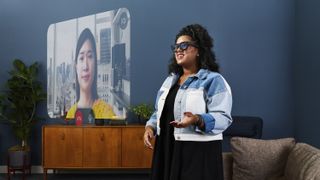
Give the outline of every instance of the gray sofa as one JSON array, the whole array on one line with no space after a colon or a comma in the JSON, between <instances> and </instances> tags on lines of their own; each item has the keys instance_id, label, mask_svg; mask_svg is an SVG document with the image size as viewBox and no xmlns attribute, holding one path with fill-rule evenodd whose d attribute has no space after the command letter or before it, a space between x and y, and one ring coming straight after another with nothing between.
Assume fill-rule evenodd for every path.
<instances>
[{"instance_id":1,"label":"gray sofa","mask_svg":"<svg viewBox=\"0 0 320 180\"><path fill-rule=\"evenodd\" d=\"M320 180L320 150L305 143L296 143L293 138L288 138L273 140L266 140L238 137L234 137L230 139L231 148L231 152L223 153L224 173L225 180Z\"/></svg>"}]
</instances>

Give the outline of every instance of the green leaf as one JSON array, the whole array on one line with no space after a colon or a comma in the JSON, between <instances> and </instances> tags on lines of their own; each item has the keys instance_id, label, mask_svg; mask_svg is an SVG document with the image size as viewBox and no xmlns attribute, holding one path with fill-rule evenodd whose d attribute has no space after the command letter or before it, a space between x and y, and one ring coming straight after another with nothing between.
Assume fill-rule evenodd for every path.
<instances>
[{"instance_id":1,"label":"green leaf","mask_svg":"<svg viewBox=\"0 0 320 180\"><path fill-rule=\"evenodd\" d=\"M15 59L13 63L14 67L20 72L21 72L25 71L26 67L26 65L19 59Z\"/></svg>"},{"instance_id":2,"label":"green leaf","mask_svg":"<svg viewBox=\"0 0 320 180\"><path fill-rule=\"evenodd\" d=\"M29 68L29 72L32 77L35 77L37 75L38 71L38 63L36 62L32 64Z\"/></svg>"}]
</instances>

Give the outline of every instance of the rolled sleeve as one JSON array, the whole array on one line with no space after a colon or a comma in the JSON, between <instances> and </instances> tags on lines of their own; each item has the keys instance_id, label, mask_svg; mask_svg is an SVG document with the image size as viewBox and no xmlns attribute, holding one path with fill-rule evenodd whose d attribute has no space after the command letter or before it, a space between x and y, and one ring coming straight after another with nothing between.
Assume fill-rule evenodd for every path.
<instances>
[{"instance_id":1,"label":"rolled sleeve","mask_svg":"<svg viewBox=\"0 0 320 180\"><path fill-rule=\"evenodd\" d=\"M163 92L161 89L160 89L157 94L156 99L155 105L154 106L155 110L148 121L147 122L145 127L150 126L154 129L155 135L157 131L157 122L158 116L157 118L158 108L158 102L160 97Z\"/></svg>"},{"instance_id":2,"label":"rolled sleeve","mask_svg":"<svg viewBox=\"0 0 320 180\"><path fill-rule=\"evenodd\" d=\"M226 88L225 91L220 92L210 97L208 97L207 106L208 112L204 114L201 114L205 124L205 132L208 133L219 134L221 133L229 127L232 122L231 112L232 104L232 96L230 91Z\"/></svg>"},{"instance_id":3,"label":"rolled sleeve","mask_svg":"<svg viewBox=\"0 0 320 180\"><path fill-rule=\"evenodd\" d=\"M149 120L147 122L145 127L150 126L153 128L155 133L156 133L157 127L157 111L155 111L151 116Z\"/></svg>"}]
</instances>

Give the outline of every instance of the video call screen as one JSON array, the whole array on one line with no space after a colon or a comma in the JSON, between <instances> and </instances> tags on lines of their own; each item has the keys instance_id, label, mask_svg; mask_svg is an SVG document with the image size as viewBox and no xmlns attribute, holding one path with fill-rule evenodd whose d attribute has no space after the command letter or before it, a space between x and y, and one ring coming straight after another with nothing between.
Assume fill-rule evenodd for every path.
<instances>
[{"instance_id":1,"label":"video call screen","mask_svg":"<svg viewBox=\"0 0 320 180\"><path fill-rule=\"evenodd\" d=\"M47 105L48 115L52 118L58 118L62 117L73 118L75 109L92 109L95 113L96 118L107 119L125 119L130 103L130 63L131 59L130 52L130 12L125 8L118 9L55 23L49 26L47 35Z\"/></svg>"}]
</instances>

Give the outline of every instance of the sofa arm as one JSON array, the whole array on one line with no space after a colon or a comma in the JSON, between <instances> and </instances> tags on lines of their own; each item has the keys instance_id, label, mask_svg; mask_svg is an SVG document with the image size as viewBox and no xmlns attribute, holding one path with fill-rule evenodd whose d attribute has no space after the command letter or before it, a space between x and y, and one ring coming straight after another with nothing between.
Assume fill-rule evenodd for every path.
<instances>
[{"instance_id":1,"label":"sofa arm","mask_svg":"<svg viewBox=\"0 0 320 180\"><path fill-rule=\"evenodd\" d=\"M233 160L232 153L230 152L223 152L223 168L224 176L224 180L232 180L233 168Z\"/></svg>"},{"instance_id":2,"label":"sofa arm","mask_svg":"<svg viewBox=\"0 0 320 180\"><path fill-rule=\"evenodd\" d=\"M319 177L320 179L320 150L310 145L303 143L297 143L293 149L290 153L287 162L285 172L286 179L291 180L291 179L300 180L318 180Z\"/></svg>"}]
</instances>

